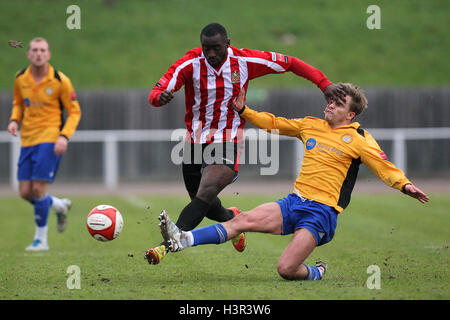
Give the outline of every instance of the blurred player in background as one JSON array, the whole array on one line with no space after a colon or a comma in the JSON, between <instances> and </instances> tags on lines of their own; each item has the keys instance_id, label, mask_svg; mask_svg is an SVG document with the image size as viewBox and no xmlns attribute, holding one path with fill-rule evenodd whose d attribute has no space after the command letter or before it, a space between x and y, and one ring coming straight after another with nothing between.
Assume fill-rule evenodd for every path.
<instances>
[{"instance_id":1,"label":"blurred player in background","mask_svg":"<svg viewBox=\"0 0 450 320\"><path fill-rule=\"evenodd\" d=\"M51 56L48 42L43 38L36 38L30 41L27 53L31 65L17 73L14 84L14 100L8 130L13 136L17 135L20 123L21 150L18 165L19 192L21 197L31 203L34 207L34 214L36 229L33 241L25 250L32 251L48 250L47 233L48 226L47 222L50 208L55 209L57 216L57 231L62 232L66 227L68 211L72 202L68 199L60 199L47 193L48 184L53 182L62 156L66 152L69 140L77 128L81 115L80 107L70 80L61 72L53 68L48 62ZM63 107L67 112L67 120L63 122Z\"/></svg>"},{"instance_id":2,"label":"blurred player in background","mask_svg":"<svg viewBox=\"0 0 450 320\"><path fill-rule=\"evenodd\" d=\"M217 195L237 178L242 141L242 131L246 121L232 109L232 102L242 89L247 89L249 80L269 74L276 74L290 72L309 80L322 90L327 100L333 98L339 101L344 95L340 88L330 82L322 72L295 57L273 52L236 48L231 46L225 29L221 24L213 23L205 26L200 35L201 46L188 51L185 55L174 63L155 85L149 95L149 102L156 107L167 105L174 97L174 93L184 85L186 110L185 121L188 130L184 146L182 170L185 186L192 201L181 212L176 224L182 230L188 231L197 227L205 216L215 221L222 222L230 220L240 212L238 208L224 208ZM149 263L156 264L164 257L168 246L163 244L149 250L145 256ZM242 252L245 247L245 234L239 234L232 242L237 251ZM206 161L205 152L212 150L213 161ZM224 157L217 156L220 152Z\"/></svg>"},{"instance_id":3,"label":"blurred player in background","mask_svg":"<svg viewBox=\"0 0 450 320\"><path fill-rule=\"evenodd\" d=\"M286 197L275 202L263 204L247 212L243 212L231 220L221 224L211 225L188 232L180 230L170 219L164 209L160 216L162 235L170 245L170 251L179 251L187 247L205 244L218 244L231 239L242 232L257 232L281 235L294 234L290 242L280 257L278 264L278 272L284 278L290 280L320 280L327 269L327 264L318 261L315 266L308 266L304 262L314 249L331 241L335 232L338 215L348 206L361 162L365 164L386 184L424 203L429 201L428 197L405 177L404 173L390 162L373 137L356 122L351 122L366 108L367 99L359 87L347 83L338 85L346 92L343 104L331 98L324 111L324 120L313 117L294 119L288 119L263 112L257 112L244 105L245 92L241 92L233 108L245 119L257 127L272 132L301 139L305 147L304 157L301 170L294 186L293 192Z\"/></svg>"}]
</instances>

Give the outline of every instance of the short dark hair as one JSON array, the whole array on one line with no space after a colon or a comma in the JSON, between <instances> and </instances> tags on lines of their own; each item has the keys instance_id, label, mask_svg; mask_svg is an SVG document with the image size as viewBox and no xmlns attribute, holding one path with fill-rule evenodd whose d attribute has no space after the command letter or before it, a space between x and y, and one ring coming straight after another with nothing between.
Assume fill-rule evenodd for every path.
<instances>
[{"instance_id":1,"label":"short dark hair","mask_svg":"<svg viewBox=\"0 0 450 320\"><path fill-rule=\"evenodd\" d=\"M222 36L226 39L228 38L226 29L220 24L218 23L210 23L202 29L200 36L200 40L202 37L202 36L211 37L216 36L214 35L219 34Z\"/></svg>"}]
</instances>

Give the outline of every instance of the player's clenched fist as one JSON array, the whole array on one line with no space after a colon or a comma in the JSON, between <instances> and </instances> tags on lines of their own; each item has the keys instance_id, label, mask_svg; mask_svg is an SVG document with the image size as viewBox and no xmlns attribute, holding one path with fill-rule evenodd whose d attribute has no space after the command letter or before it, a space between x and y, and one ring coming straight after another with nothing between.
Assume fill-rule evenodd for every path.
<instances>
[{"instance_id":1,"label":"player's clenched fist","mask_svg":"<svg viewBox=\"0 0 450 320\"><path fill-rule=\"evenodd\" d=\"M164 105L168 103L174 98L174 94L170 91L167 90L163 91L162 91L159 97L159 103L162 105Z\"/></svg>"}]
</instances>

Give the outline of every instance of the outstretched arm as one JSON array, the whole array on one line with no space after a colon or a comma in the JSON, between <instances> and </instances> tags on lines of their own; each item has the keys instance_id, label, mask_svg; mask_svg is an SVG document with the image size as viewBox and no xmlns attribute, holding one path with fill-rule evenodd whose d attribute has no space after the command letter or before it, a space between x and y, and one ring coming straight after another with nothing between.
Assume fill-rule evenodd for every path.
<instances>
[{"instance_id":1,"label":"outstretched arm","mask_svg":"<svg viewBox=\"0 0 450 320\"><path fill-rule=\"evenodd\" d=\"M311 65L296 57L274 52L246 49L242 49L242 51L248 59L247 62L249 74L249 80L268 74L291 72L298 76L308 80L315 84L323 93L326 100L333 98L334 100L344 102L345 92L337 85L331 82L322 71Z\"/></svg>"},{"instance_id":2,"label":"outstretched arm","mask_svg":"<svg viewBox=\"0 0 450 320\"><path fill-rule=\"evenodd\" d=\"M366 164L382 181L391 187L397 189L406 194L416 199L422 203L428 202L429 200L428 196L422 191L411 183L405 175L403 171L397 168L393 163L389 161L384 152L380 148L378 144L371 134L364 130L365 143L362 149L361 158L362 162Z\"/></svg>"},{"instance_id":3,"label":"outstretched arm","mask_svg":"<svg viewBox=\"0 0 450 320\"><path fill-rule=\"evenodd\" d=\"M245 93L245 89L241 89L240 93L239 93L237 98L233 102L232 107L237 111L240 116L258 128L263 129L271 133L275 133L280 135L284 135L294 137L300 137L300 132L302 125L302 119L287 119L283 117L277 117L272 114L265 112L258 112L253 110L249 107L244 105Z\"/></svg>"},{"instance_id":4,"label":"outstretched arm","mask_svg":"<svg viewBox=\"0 0 450 320\"><path fill-rule=\"evenodd\" d=\"M325 75L321 71L314 67L295 57L289 57L292 61L290 66L288 70L292 72L297 75L307 79L316 84L322 91L327 102L331 99L338 101L345 102L345 97L346 93L339 85L331 83Z\"/></svg>"}]
</instances>

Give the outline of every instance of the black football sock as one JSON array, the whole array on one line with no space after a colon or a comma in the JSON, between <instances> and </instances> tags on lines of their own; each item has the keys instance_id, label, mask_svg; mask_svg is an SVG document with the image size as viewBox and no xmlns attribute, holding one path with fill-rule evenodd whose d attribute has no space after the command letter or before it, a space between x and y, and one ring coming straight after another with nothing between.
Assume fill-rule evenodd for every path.
<instances>
[{"instance_id":1,"label":"black football sock","mask_svg":"<svg viewBox=\"0 0 450 320\"><path fill-rule=\"evenodd\" d=\"M230 220L234 217L234 213L230 210L223 207L219 198L217 196L206 213L206 217L212 220L219 222L224 222Z\"/></svg>"},{"instance_id":2,"label":"black football sock","mask_svg":"<svg viewBox=\"0 0 450 320\"><path fill-rule=\"evenodd\" d=\"M198 226L201 222L210 208L210 204L196 197L182 210L176 223L177 227L184 231L188 231L192 230Z\"/></svg>"}]
</instances>

